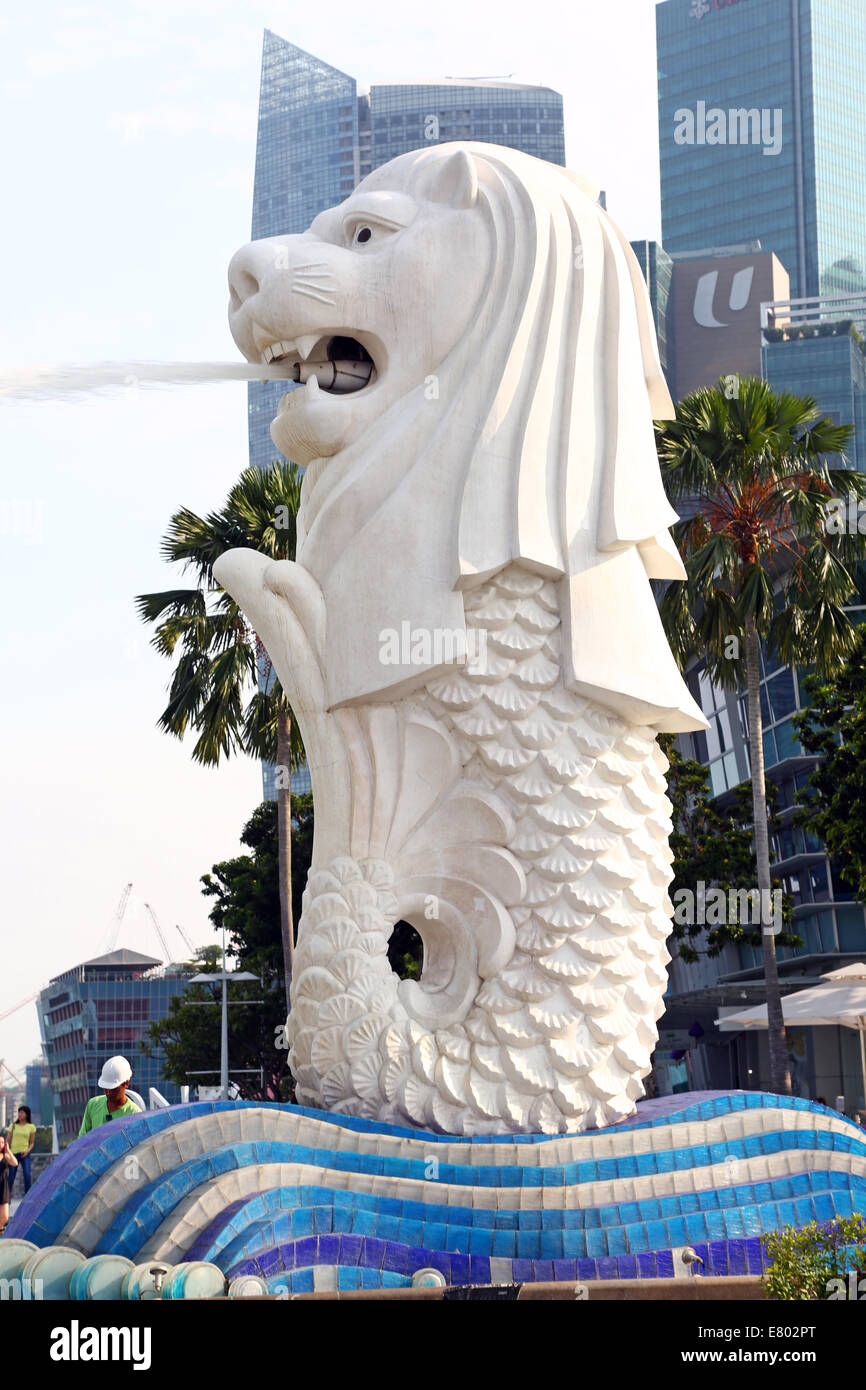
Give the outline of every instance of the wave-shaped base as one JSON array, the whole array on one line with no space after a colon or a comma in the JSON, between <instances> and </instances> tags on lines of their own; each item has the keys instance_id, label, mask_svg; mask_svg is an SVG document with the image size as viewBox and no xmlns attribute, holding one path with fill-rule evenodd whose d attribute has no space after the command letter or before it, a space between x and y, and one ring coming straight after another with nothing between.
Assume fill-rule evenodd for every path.
<instances>
[{"instance_id":1,"label":"wave-shaped base","mask_svg":"<svg viewBox=\"0 0 866 1390\"><path fill-rule=\"evenodd\" d=\"M404 1286L420 1268L437 1268L451 1285L673 1276L678 1250L689 1244L703 1261L701 1273L712 1275L759 1273L763 1266L760 1237L764 1232L866 1210L866 1137L857 1125L818 1103L757 1092L701 1092L644 1102L629 1121L577 1135L518 1135L459 1138L295 1106L249 1102L202 1102L133 1116L93 1131L68 1147L24 1199L7 1228L7 1236L95 1255L123 1255L135 1263L209 1261L231 1278L257 1273L273 1292Z\"/></svg>"}]
</instances>

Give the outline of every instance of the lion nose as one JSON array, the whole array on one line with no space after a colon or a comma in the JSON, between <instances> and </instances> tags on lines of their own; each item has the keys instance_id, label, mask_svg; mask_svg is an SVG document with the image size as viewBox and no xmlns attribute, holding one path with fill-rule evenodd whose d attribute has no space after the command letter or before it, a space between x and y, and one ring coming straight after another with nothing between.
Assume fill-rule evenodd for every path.
<instances>
[{"instance_id":1,"label":"lion nose","mask_svg":"<svg viewBox=\"0 0 866 1390\"><path fill-rule=\"evenodd\" d=\"M235 253L230 262L228 270L231 310L237 310L259 292L262 283L268 272L273 270L275 261L273 243L251 242Z\"/></svg>"}]
</instances>

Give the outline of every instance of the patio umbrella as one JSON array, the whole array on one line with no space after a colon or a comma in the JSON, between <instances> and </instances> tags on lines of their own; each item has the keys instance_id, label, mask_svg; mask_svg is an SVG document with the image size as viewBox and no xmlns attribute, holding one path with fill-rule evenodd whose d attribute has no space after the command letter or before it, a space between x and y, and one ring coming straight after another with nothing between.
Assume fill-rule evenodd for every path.
<instances>
[{"instance_id":1,"label":"patio umbrella","mask_svg":"<svg viewBox=\"0 0 866 1390\"><path fill-rule=\"evenodd\" d=\"M819 1026L843 1026L858 1030L864 1091L866 1098L866 963L856 963L824 974L821 984L785 996L782 1001L783 1016L786 1025L814 1027ZM762 1004L716 1020L721 1031L739 1031L743 1029L767 1027L767 1006Z\"/></svg>"}]
</instances>

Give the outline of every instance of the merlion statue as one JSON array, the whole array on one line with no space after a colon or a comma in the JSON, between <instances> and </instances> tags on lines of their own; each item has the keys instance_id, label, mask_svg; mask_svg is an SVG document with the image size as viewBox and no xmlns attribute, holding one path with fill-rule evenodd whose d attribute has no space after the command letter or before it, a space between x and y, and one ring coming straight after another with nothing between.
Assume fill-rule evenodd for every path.
<instances>
[{"instance_id":1,"label":"merlion statue","mask_svg":"<svg viewBox=\"0 0 866 1390\"><path fill-rule=\"evenodd\" d=\"M630 248L583 178L506 147L458 142L407 153L370 174L344 203L317 216L307 233L252 242L230 264L232 335L249 361L283 362L299 384L282 398L271 434L281 452L305 467L295 564L241 549L221 557L214 573L248 615L272 659L303 734L315 797L315 846L299 929L289 1022L290 1060L300 1103L458 1134L577 1131L626 1117L643 1091L667 978L671 825L658 732L706 727L675 666L658 618L649 580L685 577L667 528L676 518L662 491L651 420L673 414L660 368L645 284ZM387 962L388 936L401 918L416 927L425 950L420 981L399 981Z\"/></svg>"}]
</instances>

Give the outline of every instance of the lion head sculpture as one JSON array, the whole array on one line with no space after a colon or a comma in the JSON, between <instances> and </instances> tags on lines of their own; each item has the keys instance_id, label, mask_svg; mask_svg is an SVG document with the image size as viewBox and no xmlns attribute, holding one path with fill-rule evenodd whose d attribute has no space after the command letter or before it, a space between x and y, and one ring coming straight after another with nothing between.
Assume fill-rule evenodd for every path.
<instances>
[{"instance_id":1,"label":"lion head sculpture","mask_svg":"<svg viewBox=\"0 0 866 1390\"><path fill-rule=\"evenodd\" d=\"M664 639L649 580L685 577L667 529L676 518L662 490L651 421L673 413L658 359L646 287L634 254L584 179L512 149L476 143L438 145L399 157L369 175L344 203L319 215L306 233L254 242L236 254L230 268L232 333L248 360L297 364L348 354L368 365L359 389L341 393L322 388L315 374L282 399L271 437L285 454L306 466L296 558L322 588L327 616L327 696L330 707L395 698L430 678L436 665L380 661L381 634L408 621L414 631L460 630L464 623L463 591L481 584L513 560L560 584L565 684L632 721L665 730L705 727Z\"/></svg>"}]
</instances>

